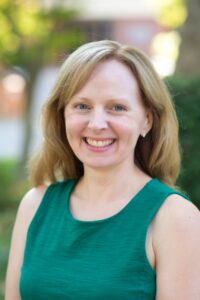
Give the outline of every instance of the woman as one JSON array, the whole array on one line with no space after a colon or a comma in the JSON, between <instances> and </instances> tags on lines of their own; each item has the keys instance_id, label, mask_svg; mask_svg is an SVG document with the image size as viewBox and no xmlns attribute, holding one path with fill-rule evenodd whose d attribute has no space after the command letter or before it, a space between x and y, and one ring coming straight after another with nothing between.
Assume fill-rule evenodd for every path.
<instances>
[{"instance_id":1,"label":"woman","mask_svg":"<svg viewBox=\"0 0 200 300\"><path fill-rule=\"evenodd\" d=\"M154 70L147 57L137 49L111 41L99 41L83 45L67 58L62 67L55 86L43 110L44 142L41 150L32 161L31 172L34 188L26 194L20 205L13 233L6 282L6 300L78 299L87 300L93 299L178 300L200 300L200 219L198 209L190 202L188 197L175 189L175 182L179 172L180 160L178 140L178 126L174 108L164 85Z\"/></svg>"}]
</instances>

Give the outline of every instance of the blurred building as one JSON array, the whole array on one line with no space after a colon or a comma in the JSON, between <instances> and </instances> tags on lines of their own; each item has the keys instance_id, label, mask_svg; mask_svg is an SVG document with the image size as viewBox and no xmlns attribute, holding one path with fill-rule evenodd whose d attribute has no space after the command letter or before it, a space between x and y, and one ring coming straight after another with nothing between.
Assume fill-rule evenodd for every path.
<instances>
[{"instance_id":1,"label":"blurred building","mask_svg":"<svg viewBox=\"0 0 200 300\"><path fill-rule=\"evenodd\" d=\"M155 35L160 32L166 30L156 21L157 7L154 0L93 0L42 0L41 3L46 9L51 9L51 7L65 6L77 10L77 16L76 21L66 24L80 29L85 33L86 41L91 41L103 39L111 39L116 40L122 43L133 45L142 49L146 52L150 54L151 42Z\"/></svg>"},{"instance_id":2,"label":"blurred building","mask_svg":"<svg viewBox=\"0 0 200 300\"><path fill-rule=\"evenodd\" d=\"M87 42L104 39L110 39L115 40L123 44L129 44L139 48L146 52L147 54L151 55L151 42L156 35L160 32L163 32L165 29L155 20L151 18L139 18L125 19L121 19L111 20L78 20L71 22L70 26L80 29L84 32L85 36L85 41Z\"/></svg>"}]
</instances>

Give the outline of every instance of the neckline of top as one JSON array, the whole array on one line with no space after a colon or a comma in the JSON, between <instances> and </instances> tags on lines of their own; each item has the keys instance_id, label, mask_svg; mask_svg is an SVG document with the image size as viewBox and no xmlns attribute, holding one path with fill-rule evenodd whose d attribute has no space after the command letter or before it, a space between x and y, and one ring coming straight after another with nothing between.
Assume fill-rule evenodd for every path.
<instances>
[{"instance_id":1,"label":"neckline of top","mask_svg":"<svg viewBox=\"0 0 200 300\"><path fill-rule=\"evenodd\" d=\"M78 179L73 179L67 182L66 186L67 188L67 192L65 195L66 198L65 199L67 198L67 210L66 208L67 215L67 219L74 223L81 224L79 225L97 224L105 222L112 220L127 210L131 203L136 201L146 190L152 184L157 181L160 181L156 178L152 178L147 182L146 182L142 188L135 194L125 206L116 213L108 217L102 219L90 220L83 220L75 218L72 214L70 208L70 197L78 181Z\"/></svg>"}]
</instances>

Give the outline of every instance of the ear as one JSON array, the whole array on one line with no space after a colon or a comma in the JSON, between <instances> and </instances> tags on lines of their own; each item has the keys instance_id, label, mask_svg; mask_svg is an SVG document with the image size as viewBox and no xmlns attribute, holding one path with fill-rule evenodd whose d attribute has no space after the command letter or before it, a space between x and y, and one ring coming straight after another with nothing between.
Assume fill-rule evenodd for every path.
<instances>
[{"instance_id":1,"label":"ear","mask_svg":"<svg viewBox=\"0 0 200 300\"><path fill-rule=\"evenodd\" d=\"M142 136L145 137L147 133L151 130L153 123L153 115L152 113L148 108L145 113L146 114L145 119L141 133Z\"/></svg>"}]
</instances>

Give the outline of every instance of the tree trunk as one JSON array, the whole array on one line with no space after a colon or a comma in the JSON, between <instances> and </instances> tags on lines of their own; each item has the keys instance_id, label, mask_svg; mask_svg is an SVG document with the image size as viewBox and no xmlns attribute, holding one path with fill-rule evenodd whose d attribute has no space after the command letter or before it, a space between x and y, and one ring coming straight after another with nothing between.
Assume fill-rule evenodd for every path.
<instances>
[{"instance_id":1,"label":"tree trunk","mask_svg":"<svg viewBox=\"0 0 200 300\"><path fill-rule=\"evenodd\" d=\"M188 16L184 25L180 29L181 40L182 40L180 47L180 51L177 63L175 72L176 74L199 75L200 73L199 54L200 56L200 0L186 0L186 3L188 11Z\"/></svg>"},{"instance_id":2,"label":"tree trunk","mask_svg":"<svg viewBox=\"0 0 200 300\"><path fill-rule=\"evenodd\" d=\"M23 180L26 179L27 175L27 171L26 170L29 153L29 149L30 143L32 136L32 109L33 91L35 82L39 69L38 70L34 69L35 70L32 69L30 76L31 74L31 76L28 81L27 86L27 100L25 108L23 123L24 123L24 138L22 148L22 152L20 160L18 166L18 173L19 179Z\"/></svg>"}]
</instances>

